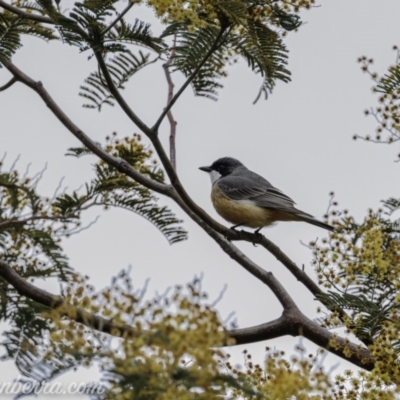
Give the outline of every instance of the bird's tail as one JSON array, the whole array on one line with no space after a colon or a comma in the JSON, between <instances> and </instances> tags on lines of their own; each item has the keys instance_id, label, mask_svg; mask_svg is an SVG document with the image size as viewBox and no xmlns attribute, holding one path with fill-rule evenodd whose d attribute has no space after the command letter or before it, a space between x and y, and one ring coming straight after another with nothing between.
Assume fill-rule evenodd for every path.
<instances>
[{"instance_id":1,"label":"bird's tail","mask_svg":"<svg viewBox=\"0 0 400 400\"><path fill-rule=\"evenodd\" d=\"M308 223L330 231L334 231L335 230L332 226L321 221L317 219L311 215L305 212L298 209L294 209L296 218L299 221L303 221Z\"/></svg>"},{"instance_id":2,"label":"bird's tail","mask_svg":"<svg viewBox=\"0 0 400 400\"><path fill-rule=\"evenodd\" d=\"M303 221L308 223L322 228L330 231L334 231L335 230L334 227L319 220L310 215L306 214L307 215L302 214L298 215Z\"/></svg>"},{"instance_id":3,"label":"bird's tail","mask_svg":"<svg viewBox=\"0 0 400 400\"><path fill-rule=\"evenodd\" d=\"M322 228L330 231L334 231L336 229L330 225L318 220L314 218L309 218L311 219L305 219L305 222L307 222L311 224Z\"/></svg>"}]
</instances>

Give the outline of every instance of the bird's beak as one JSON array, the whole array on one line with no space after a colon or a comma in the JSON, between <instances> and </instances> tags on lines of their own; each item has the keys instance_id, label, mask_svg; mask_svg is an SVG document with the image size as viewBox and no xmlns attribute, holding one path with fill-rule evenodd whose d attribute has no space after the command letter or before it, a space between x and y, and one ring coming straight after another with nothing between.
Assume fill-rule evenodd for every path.
<instances>
[{"instance_id":1,"label":"bird's beak","mask_svg":"<svg viewBox=\"0 0 400 400\"><path fill-rule=\"evenodd\" d=\"M211 167L206 166L204 167L199 167L199 169L205 172L210 173L212 171Z\"/></svg>"}]
</instances>

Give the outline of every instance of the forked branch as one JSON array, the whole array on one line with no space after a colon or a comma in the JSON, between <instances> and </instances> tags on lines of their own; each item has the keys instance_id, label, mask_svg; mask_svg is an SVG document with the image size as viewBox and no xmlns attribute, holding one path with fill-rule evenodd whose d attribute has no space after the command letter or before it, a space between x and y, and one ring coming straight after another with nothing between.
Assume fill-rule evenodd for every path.
<instances>
[{"instance_id":1,"label":"forked branch","mask_svg":"<svg viewBox=\"0 0 400 400\"><path fill-rule=\"evenodd\" d=\"M17 80L14 76L11 80L4 85L0 87L0 92L5 90L9 88L15 83L17 82Z\"/></svg>"},{"instance_id":2,"label":"forked branch","mask_svg":"<svg viewBox=\"0 0 400 400\"><path fill-rule=\"evenodd\" d=\"M242 329L226 330L227 338L233 338L236 345L255 342L285 336L283 335L304 336L320 346L366 370L371 370L374 365L374 361L368 350L360 347L332 334L307 318L297 310L284 310L282 316L277 319L261 325ZM25 296L38 303L49 308L58 310L66 317L70 318L74 315L73 320L100 332L128 339L133 339L139 335L133 327L127 325L117 324L110 320L65 303L62 297L50 293L31 284L24 279L9 265L0 259L0 276L12 286L21 296ZM330 346L334 340L335 347ZM70 312L72 307L75 312ZM64 312L62 306L66 306Z\"/></svg>"},{"instance_id":3,"label":"forked branch","mask_svg":"<svg viewBox=\"0 0 400 400\"><path fill-rule=\"evenodd\" d=\"M102 32L101 31L101 36L103 36L115 26L125 15L131 9L135 3L132 0L128 5L108 27Z\"/></svg>"},{"instance_id":4,"label":"forked branch","mask_svg":"<svg viewBox=\"0 0 400 400\"><path fill-rule=\"evenodd\" d=\"M189 84L193 81L201 69L210 57L214 52L221 44L223 36L227 28L226 26L221 26L220 30L214 41L214 42L210 48L201 61L192 73L187 79L182 86L178 91L171 99L152 128L153 133L157 133L160 126L163 120L173 106L185 90Z\"/></svg>"}]
</instances>

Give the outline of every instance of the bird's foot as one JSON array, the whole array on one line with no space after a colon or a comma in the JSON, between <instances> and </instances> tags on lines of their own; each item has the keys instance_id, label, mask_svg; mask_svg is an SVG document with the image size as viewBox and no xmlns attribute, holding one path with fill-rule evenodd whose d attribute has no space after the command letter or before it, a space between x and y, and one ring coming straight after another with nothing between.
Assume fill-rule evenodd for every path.
<instances>
[{"instance_id":1,"label":"bird's foot","mask_svg":"<svg viewBox=\"0 0 400 400\"><path fill-rule=\"evenodd\" d=\"M236 230L237 227L243 226L243 223L239 223L241 224L237 224L230 227L231 230Z\"/></svg>"},{"instance_id":2,"label":"bird's foot","mask_svg":"<svg viewBox=\"0 0 400 400\"><path fill-rule=\"evenodd\" d=\"M242 222L241 224L237 224L230 227L229 229L234 231L239 234L241 233L237 230L235 229L238 227L242 226L243 224ZM229 241L231 241L228 237L224 237Z\"/></svg>"},{"instance_id":3,"label":"bird's foot","mask_svg":"<svg viewBox=\"0 0 400 400\"><path fill-rule=\"evenodd\" d=\"M258 241L261 241L263 237L263 236L260 232L260 230L263 228L261 227L259 228L254 231L254 235L255 235ZM256 245L258 244L253 242L253 246L258 246Z\"/></svg>"}]
</instances>

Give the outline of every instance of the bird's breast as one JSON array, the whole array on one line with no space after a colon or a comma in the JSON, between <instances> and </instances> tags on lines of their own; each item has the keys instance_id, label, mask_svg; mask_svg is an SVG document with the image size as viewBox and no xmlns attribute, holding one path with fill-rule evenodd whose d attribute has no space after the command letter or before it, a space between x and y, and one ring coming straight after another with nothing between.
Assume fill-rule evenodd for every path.
<instances>
[{"instance_id":1,"label":"bird's breast","mask_svg":"<svg viewBox=\"0 0 400 400\"><path fill-rule=\"evenodd\" d=\"M276 221L273 214L273 210L271 210L257 206L250 200L234 200L229 198L222 192L217 183L215 183L212 188L211 197L214 207L220 216L229 222L235 225L240 224L253 228L257 228L269 225Z\"/></svg>"}]
</instances>

